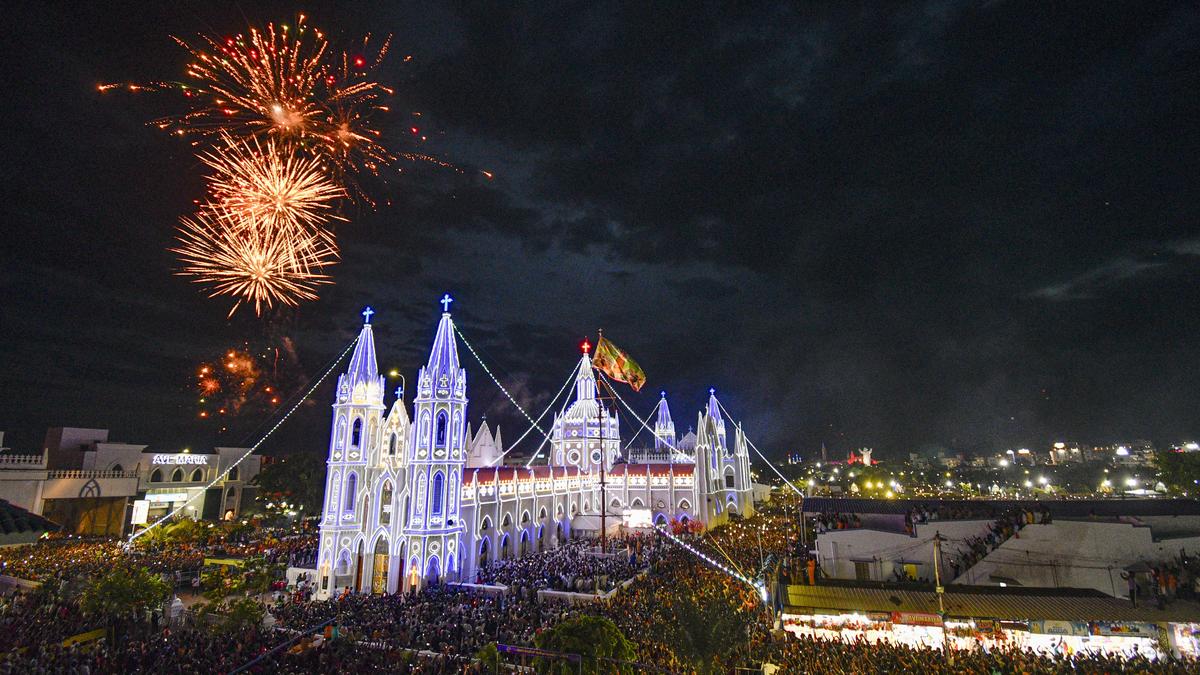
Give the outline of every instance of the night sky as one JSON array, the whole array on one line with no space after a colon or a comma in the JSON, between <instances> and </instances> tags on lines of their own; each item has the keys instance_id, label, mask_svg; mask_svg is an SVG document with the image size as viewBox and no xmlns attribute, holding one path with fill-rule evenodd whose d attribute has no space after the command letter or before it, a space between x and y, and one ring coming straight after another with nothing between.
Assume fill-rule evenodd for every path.
<instances>
[{"instance_id":1,"label":"night sky","mask_svg":"<svg viewBox=\"0 0 1200 675\"><path fill-rule=\"evenodd\" d=\"M412 376L427 354L443 291L455 295L455 319L524 406L539 413L578 358L578 343L598 328L642 363L650 381L632 405L647 413L661 388L669 391L678 429L687 430L711 385L761 448L775 454L873 446L883 460L929 444L977 451L1066 440L1100 443L1141 437L1169 443L1200 436L1200 102L1200 11L1194 3L1086 3L1054 8L1038 2L929 2L909 5L779 2L732 11L698 3L534 3L522 8L406 4L216 2L27 4L6 8L0 219L0 427L15 450L36 450L48 425L110 427L113 438L167 449L239 443L263 418L242 419L224 436L195 414L194 365L244 340L292 339L302 382L319 373L355 334L363 305L374 306L380 364ZM352 210L337 231L344 258L319 301L260 320L243 311L227 322L228 301L208 299L173 271L173 224L203 196L203 171L188 145L144 124L179 107L171 96L98 94L100 82L178 78L188 57L169 37L242 31L247 21L292 20L298 10L336 38L395 33L395 49L383 74L398 90L385 131L404 149L415 110L429 139L420 149L462 166L462 172L412 163L382 191L392 205ZM328 438L330 383L265 447L268 452L323 452ZM485 411L511 441L525 426L463 348L473 424Z\"/></svg>"}]
</instances>

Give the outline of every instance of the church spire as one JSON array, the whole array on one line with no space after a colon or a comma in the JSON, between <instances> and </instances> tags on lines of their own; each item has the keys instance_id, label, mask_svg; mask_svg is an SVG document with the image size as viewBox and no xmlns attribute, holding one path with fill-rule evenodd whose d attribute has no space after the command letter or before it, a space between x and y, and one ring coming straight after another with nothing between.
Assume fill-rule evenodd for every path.
<instances>
[{"instance_id":1,"label":"church spire","mask_svg":"<svg viewBox=\"0 0 1200 675\"><path fill-rule=\"evenodd\" d=\"M669 451L676 446L675 430L666 399L666 394L663 390L657 408L657 417L654 430L656 451Z\"/></svg>"},{"instance_id":2,"label":"church spire","mask_svg":"<svg viewBox=\"0 0 1200 675\"><path fill-rule=\"evenodd\" d=\"M591 345L585 340L581 346L583 354L577 367L576 378L576 401L593 400L596 398L596 383L592 365L591 358L589 353Z\"/></svg>"},{"instance_id":3,"label":"church spire","mask_svg":"<svg viewBox=\"0 0 1200 675\"><path fill-rule=\"evenodd\" d=\"M364 323L361 330L346 373L348 379L348 383L351 387L358 382L369 382L379 378L379 374L370 316L376 312L367 306L362 313L364 317Z\"/></svg>"},{"instance_id":4,"label":"church spire","mask_svg":"<svg viewBox=\"0 0 1200 675\"><path fill-rule=\"evenodd\" d=\"M460 364L454 334L454 326L448 308L453 299L446 293L440 301L443 306L443 313L434 339L426 369L431 376L444 374L450 377L460 369Z\"/></svg>"}]
</instances>

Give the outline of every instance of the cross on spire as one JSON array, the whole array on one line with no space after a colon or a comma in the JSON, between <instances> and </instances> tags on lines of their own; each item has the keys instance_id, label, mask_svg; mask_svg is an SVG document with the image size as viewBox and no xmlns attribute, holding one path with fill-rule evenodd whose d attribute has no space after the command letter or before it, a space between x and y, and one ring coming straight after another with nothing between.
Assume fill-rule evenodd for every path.
<instances>
[{"instance_id":1,"label":"cross on spire","mask_svg":"<svg viewBox=\"0 0 1200 675\"><path fill-rule=\"evenodd\" d=\"M448 308L450 303L454 301L448 293L443 295L443 296L439 302L443 305L443 309L444 313L448 313Z\"/></svg>"},{"instance_id":2,"label":"cross on spire","mask_svg":"<svg viewBox=\"0 0 1200 675\"><path fill-rule=\"evenodd\" d=\"M710 395L710 396L715 395L715 388L710 387L709 391Z\"/></svg>"},{"instance_id":3,"label":"cross on spire","mask_svg":"<svg viewBox=\"0 0 1200 675\"><path fill-rule=\"evenodd\" d=\"M586 337L581 346L582 351L586 355L590 352L591 346Z\"/></svg>"},{"instance_id":4,"label":"cross on spire","mask_svg":"<svg viewBox=\"0 0 1200 675\"><path fill-rule=\"evenodd\" d=\"M363 310L362 314L364 317L364 324L369 326L370 322L370 318L375 312L369 305Z\"/></svg>"},{"instance_id":5,"label":"cross on spire","mask_svg":"<svg viewBox=\"0 0 1200 675\"><path fill-rule=\"evenodd\" d=\"M397 398L402 398L403 396L403 386L399 386L395 391L395 394Z\"/></svg>"}]
</instances>

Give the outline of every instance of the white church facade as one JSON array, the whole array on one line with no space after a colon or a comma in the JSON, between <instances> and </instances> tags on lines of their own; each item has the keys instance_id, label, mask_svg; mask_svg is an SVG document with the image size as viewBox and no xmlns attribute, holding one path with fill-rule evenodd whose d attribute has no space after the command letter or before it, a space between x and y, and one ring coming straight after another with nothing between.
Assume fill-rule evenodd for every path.
<instances>
[{"instance_id":1,"label":"white church facade","mask_svg":"<svg viewBox=\"0 0 1200 675\"><path fill-rule=\"evenodd\" d=\"M385 405L385 379L379 374L369 308L348 367L336 385L318 556L318 598L345 591L395 593L444 580L472 582L476 570L487 560L520 556L556 546L576 533L597 533L602 508L610 530L627 513L645 513L656 526L697 521L711 528L733 515L750 516L754 508L747 442L740 428L734 427L731 440L713 390L705 409L698 413L696 431L678 440L664 393L658 405L653 448L622 455L618 415L599 398L590 356L585 352L576 371L573 400L554 421L548 436L548 465L505 466L499 430L493 436L484 420L473 435L468 424L466 371L460 365L454 327L446 296L428 361L418 372L411 417L399 390L390 406Z\"/></svg>"}]
</instances>

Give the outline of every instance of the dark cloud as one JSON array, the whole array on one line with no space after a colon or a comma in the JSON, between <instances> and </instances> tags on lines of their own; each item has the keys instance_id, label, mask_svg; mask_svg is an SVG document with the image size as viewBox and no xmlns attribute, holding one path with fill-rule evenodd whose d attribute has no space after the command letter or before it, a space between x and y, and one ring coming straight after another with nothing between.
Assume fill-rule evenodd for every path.
<instances>
[{"instance_id":1,"label":"dark cloud","mask_svg":"<svg viewBox=\"0 0 1200 675\"><path fill-rule=\"evenodd\" d=\"M375 306L381 363L412 375L425 357L443 291L456 294L455 319L500 380L534 415L546 406L577 358L577 342L601 328L642 362L652 381L629 404L648 412L660 388L670 392L679 428L687 428L711 385L765 450L878 446L883 456L928 443L965 447L1147 436L1167 440L1197 434L1193 413L1200 398L1185 376L1200 366L1197 280L1199 125L1200 13L1189 3L1095 5L1086 12L1039 3L929 2L898 5L771 3L453 5L408 3L347 7L322 1L305 8L312 21L344 34L392 32L410 64L395 58L388 73L398 83L396 133L419 111L430 140L423 150L456 160L463 172L409 164L378 211L360 210L338 231L344 255L320 301L262 322L236 317L171 275L170 226L198 194L200 173L187 148L142 126L164 103L94 94L97 81L170 75L184 60L166 35L236 29L244 12L253 20L291 16L290 6L213 3L178 10L175 4L26 9L15 13L8 70L11 133L0 135L5 164L3 314L1 427L35 437L46 424L112 425L120 437L166 443L195 443L185 383L199 355L248 336L284 332L295 338L306 373L316 375L353 335L362 304ZM525 425L466 351L474 409L514 439ZM328 432L324 388L271 449L318 451Z\"/></svg>"}]
</instances>

